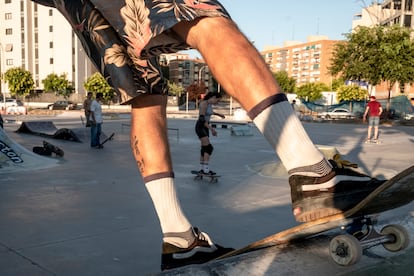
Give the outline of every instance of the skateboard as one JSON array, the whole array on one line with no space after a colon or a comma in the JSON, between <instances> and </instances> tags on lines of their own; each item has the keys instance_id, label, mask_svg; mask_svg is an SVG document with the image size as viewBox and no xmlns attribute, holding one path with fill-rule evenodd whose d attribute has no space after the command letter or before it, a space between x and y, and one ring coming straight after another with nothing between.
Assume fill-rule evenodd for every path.
<instances>
[{"instance_id":1,"label":"skateboard","mask_svg":"<svg viewBox=\"0 0 414 276\"><path fill-rule=\"evenodd\" d=\"M379 140L366 140L365 143L368 144L380 144L383 142Z\"/></svg>"},{"instance_id":2,"label":"skateboard","mask_svg":"<svg viewBox=\"0 0 414 276\"><path fill-rule=\"evenodd\" d=\"M103 148L103 145L107 142L111 140L113 140L113 138L115 134L116 133L112 133L112 134L101 142L98 146L98 148Z\"/></svg>"},{"instance_id":3,"label":"skateboard","mask_svg":"<svg viewBox=\"0 0 414 276\"><path fill-rule=\"evenodd\" d=\"M264 248L298 242L324 232L339 228L344 233L336 236L330 241L330 255L334 262L342 266L346 266L354 264L358 262L362 255L363 250L382 244L385 249L392 252L400 251L406 248L409 244L409 236L404 226L391 224L384 227L378 232L375 228L380 213L403 206L414 200L414 166L411 166L384 183L371 193L354 207L342 213L330 216L313 221L300 224L296 226L252 243L240 249L235 250L219 257L221 259L242 254Z\"/></svg>"},{"instance_id":4,"label":"skateboard","mask_svg":"<svg viewBox=\"0 0 414 276\"><path fill-rule=\"evenodd\" d=\"M194 178L194 180L201 180L205 177L210 179L209 181L210 183L214 183L218 182L218 178L221 176L216 174L213 175L201 173L198 171L192 170L191 173L197 175Z\"/></svg>"}]
</instances>

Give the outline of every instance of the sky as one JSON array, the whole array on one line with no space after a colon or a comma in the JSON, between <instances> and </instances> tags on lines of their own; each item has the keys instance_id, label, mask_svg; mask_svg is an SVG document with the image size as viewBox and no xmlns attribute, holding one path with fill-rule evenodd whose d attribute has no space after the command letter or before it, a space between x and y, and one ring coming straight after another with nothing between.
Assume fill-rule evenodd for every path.
<instances>
[{"instance_id":1,"label":"sky","mask_svg":"<svg viewBox=\"0 0 414 276\"><path fill-rule=\"evenodd\" d=\"M355 14L361 12L362 8L367 6L373 1L367 0L293 0L289 1L273 0L220 0L220 1L243 32L254 44L259 51L263 50L265 46L283 46L284 41L291 40L306 42L308 35L327 35L328 39L337 40L344 39L343 34L351 31L353 18Z\"/></svg>"}]
</instances>

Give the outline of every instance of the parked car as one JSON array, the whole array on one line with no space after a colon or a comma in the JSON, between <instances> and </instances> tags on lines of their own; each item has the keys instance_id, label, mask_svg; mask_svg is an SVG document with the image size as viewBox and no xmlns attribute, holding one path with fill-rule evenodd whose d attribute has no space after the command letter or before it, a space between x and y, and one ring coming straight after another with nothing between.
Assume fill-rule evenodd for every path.
<instances>
[{"instance_id":1,"label":"parked car","mask_svg":"<svg viewBox=\"0 0 414 276\"><path fill-rule=\"evenodd\" d=\"M50 104L46 107L50 110L71 110L75 109L77 105L72 102L73 101L59 100L52 104Z\"/></svg>"},{"instance_id":2,"label":"parked car","mask_svg":"<svg viewBox=\"0 0 414 276\"><path fill-rule=\"evenodd\" d=\"M4 103L3 100L0 105L1 105L1 110L4 110L5 107L5 114L27 114L27 110L22 101L18 100L19 99L6 98Z\"/></svg>"},{"instance_id":3,"label":"parked car","mask_svg":"<svg viewBox=\"0 0 414 276\"><path fill-rule=\"evenodd\" d=\"M404 115L404 119L407 120L414 120L414 113L408 113Z\"/></svg>"},{"instance_id":4,"label":"parked car","mask_svg":"<svg viewBox=\"0 0 414 276\"><path fill-rule=\"evenodd\" d=\"M336 108L329 112L322 112L318 114L318 117L325 119L352 119L356 118L356 114L352 112L351 113L348 109L342 108Z\"/></svg>"},{"instance_id":5,"label":"parked car","mask_svg":"<svg viewBox=\"0 0 414 276\"><path fill-rule=\"evenodd\" d=\"M6 109L7 107L20 106L24 106L23 102L17 99L7 98L6 97L5 104ZM3 101L2 106L4 103Z\"/></svg>"}]
</instances>

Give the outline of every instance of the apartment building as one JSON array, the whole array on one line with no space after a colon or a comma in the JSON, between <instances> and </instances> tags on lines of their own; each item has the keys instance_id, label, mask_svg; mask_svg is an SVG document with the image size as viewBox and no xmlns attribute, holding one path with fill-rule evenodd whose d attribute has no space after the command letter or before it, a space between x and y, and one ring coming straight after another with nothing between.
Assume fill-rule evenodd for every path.
<instances>
[{"instance_id":1,"label":"apartment building","mask_svg":"<svg viewBox=\"0 0 414 276\"><path fill-rule=\"evenodd\" d=\"M169 65L170 81L175 83L184 88L186 88L194 83L203 82L209 91L216 91L218 87L215 87L212 75L209 70L208 66L200 60L184 59L174 59L169 61Z\"/></svg>"},{"instance_id":2,"label":"apartment building","mask_svg":"<svg viewBox=\"0 0 414 276\"><path fill-rule=\"evenodd\" d=\"M35 83L35 89L43 89L42 80L51 73L55 73L59 75L66 74L67 78L72 84L75 89L75 93L86 95L83 84L92 73L96 71L93 65L89 61L79 41L73 32L71 27L63 16L56 9L36 4L29 0L0 0L0 25L1 71L4 72L13 67L21 67L31 72ZM7 86L3 90L8 94Z\"/></svg>"},{"instance_id":3,"label":"apartment building","mask_svg":"<svg viewBox=\"0 0 414 276\"><path fill-rule=\"evenodd\" d=\"M313 82L322 82L327 84L331 84L332 78L328 69L332 55L334 45L339 41L335 40L329 40L327 36L309 36L306 42L286 41L283 47L277 47L263 50L261 53L272 72L286 71L290 77L296 78L297 85Z\"/></svg>"}]
</instances>

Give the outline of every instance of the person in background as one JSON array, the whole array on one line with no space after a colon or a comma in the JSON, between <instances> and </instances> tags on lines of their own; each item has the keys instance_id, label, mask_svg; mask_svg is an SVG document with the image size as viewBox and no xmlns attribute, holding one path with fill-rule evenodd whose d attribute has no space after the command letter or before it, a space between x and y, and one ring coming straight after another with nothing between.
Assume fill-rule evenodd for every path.
<instances>
[{"instance_id":1,"label":"person in background","mask_svg":"<svg viewBox=\"0 0 414 276\"><path fill-rule=\"evenodd\" d=\"M210 141L209 135L210 131L213 136L217 136L217 130L211 126L210 121L211 116L214 115L224 118L226 117L223 114L217 113L213 111L213 105L218 103L222 96L216 92L210 92L205 95L203 99L199 105L199 116L195 126L195 131L199 139L201 144L200 155L200 169L199 173L204 174L208 174L212 175L217 174L209 169L209 161L213 151L213 147Z\"/></svg>"},{"instance_id":2,"label":"person in background","mask_svg":"<svg viewBox=\"0 0 414 276\"><path fill-rule=\"evenodd\" d=\"M93 93L88 91L87 96L83 103L83 107L86 120L86 127L90 127L90 108L91 106Z\"/></svg>"},{"instance_id":3,"label":"person in background","mask_svg":"<svg viewBox=\"0 0 414 276\"><path fill-rule=\"evenodd\" d=\"M102 132L102 128L103 118L101 102L103 98L103 93L98 92L96 95L96 99L91 101L90 112L91 136L91 142L90 146L93 148L97 148L99 149L103 148L103 147L100 142L100 136Z\"/></svg>"},{"instance_id":4,"label":"person in background","mask_svg":"<svg viewBox=\"0 0 414 276\"><path fill-rule=\"evenodd\" d=\"M380 119L380 115L382 114L383 110L381 104L377 101L375 96L370 96L370 100L367 105L363 116L363 121L365 122L368 114L368 126L366 142L371 142L372 128L374 128L374 135L372 141L373 142L378 142L379 127Z\"/></svg>"}]
</instances>

